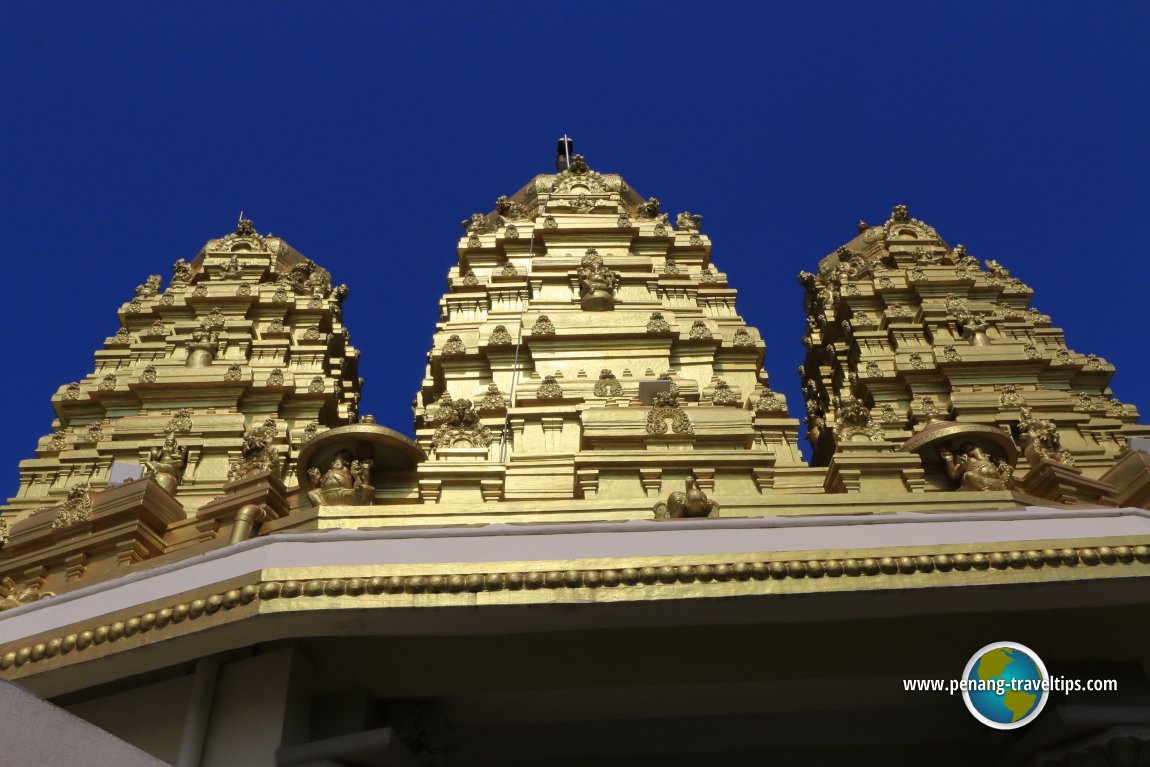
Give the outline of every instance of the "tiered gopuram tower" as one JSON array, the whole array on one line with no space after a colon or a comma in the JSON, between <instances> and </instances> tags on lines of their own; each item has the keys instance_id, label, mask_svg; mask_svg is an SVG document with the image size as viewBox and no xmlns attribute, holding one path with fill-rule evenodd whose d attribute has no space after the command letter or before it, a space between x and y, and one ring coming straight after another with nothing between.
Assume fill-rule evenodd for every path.
<instances>
[{"instance_id":1,"label":"tiered gopuram tower","mask_svg":"<svg viewBox=\"0 0 1150 767\"><path fill-rule=\"evenodd\" d=\"M1148 435L1150 428L1137 425L1138 410L1113 398L1107 386L1115 367L1093 354L1084 355L1068 350L1063 331L1031 304L1032 290L995 259L985 260L985 267L961 245L950 248L932 227L914 218L900 204L882 227L860 223L858 236L819 263L818 272L799 275L806 292L808 354L801 372L808 431L816 465L829 466L828 491L859 491L859 478L881 476L880 463L892 468L887 474L911 491L983 490L1020 492L1055 501L1102 502L1115 491L1103 481L1132 437ZM892 445L901 445L902 461L892 457Z\"/></svg>"},{"instance_id":2,"label":"tiered gopuram tower","mask_svg":"<svg viewBox=\"0 0 1150 767\"><path fill-rule=\"evenodd\" d=\"M567 501L566 514L622 517L650 516L652 501L682 488L690 472L705 493L716 493L735 506L759 497L763 491L796 483L804 465L797 447L798 422L788 417L783 397L769 389L762 340L736 312L736 291L711 259L711 240L700 231L701 216L680 212L673 226L655 198L644 200L620 176L592 171L577 154L557 175L539 175L511 197L499 197L494 212L471 216L458 246L458 266L451 269L427 370L415 404L418 441L431 458L419 467L422 500L450 507L496 501L521 502L525 512L542 500Z\"/></svg>"}]
</instances>

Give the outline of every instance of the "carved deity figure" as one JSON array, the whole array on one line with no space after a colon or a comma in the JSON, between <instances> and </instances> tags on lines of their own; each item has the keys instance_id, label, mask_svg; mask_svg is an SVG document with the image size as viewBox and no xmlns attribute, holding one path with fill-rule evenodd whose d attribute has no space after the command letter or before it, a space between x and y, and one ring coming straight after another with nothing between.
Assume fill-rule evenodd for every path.
<instances>
[{"instance_id":1,"label":"carved deity figure","mask_svg":"<svg viewBox=\"0 0 1150 767\"><path fill-rule=\"evenodd\" d=\"M945 462L948 475L952 480L960 481L960 489L978 491L1006 490L1014 468L1004 461L996 461L980 447L970 443L964 443L959 449L957 455L948 448L940 448L939 454Z\"/></svg>"},{"instance_id":2,"label":"carved deity figure","mask_svg":"<svg viewBox=\"0 0 1150 767\"><path fill-rule=\"evenodd\" d=\"M228 475L229 481L238 480L263 471L277 472L279 467L279 455L273 443L278 435L278 428L274 418L268 418L261 425L252 427L244 435L240 459L231 465Z\"/></svg>"},{"instance_id":3,"label":"carved deity figure","mask_svg":"<svg viewBox=\"0 0 1150 767\"><path fill-rule=\"evenodd\" d=\"M638 218L641 219L666 221L666 214L661 214L661 203L657 198L651 197L644 203L640 203L637 207Z\"/></svg>"},{"instance_id":4,"label":"carved deity figure","mask_svg":"<svg viewBox=\"0 0 1150 767\"><path fill-rule=\"evenodd\" d=\"M592 248L587 250L582 260L578 274L580 282L581 306L585 311L611 311L615 305L614 294L619 282L619 275L607 268L596 249Z\"/></svg>"},{"instance_id":5,"label":"carved deity figure","mask_svg":"<svg viewBox=\"0 0 1150 767\"><path fill-rule=\"evenodd\" d=\"M1070 453L1062 448L1055 423L1049 420L1034 416L1031 407L1025 406L1020 409L1020 419L1018 425L1019 436L1026 456L1035 465L1041 461L1047 461L1072 466L1074 462Z\"/></svg>"},{"instance_id":6,"label":"carved deity figure","mask_svg":"<svg viewBox=\"0 0 1150 767\"><path fill-rule=\"evenodd\" d=\"M0 582L0 611L11 609L43 599L55 596L52 592L41 591L39 586L20 588L11 577L4 577Z\"/></svg>"},{"instance_id":7,"label":"carved deity figure","mask_svg":"<svg viewBox=\"0 0 1150 767\"><path fill-rule=\"evenodd\" d=\"M315 506L336 505L372 505L375 488L371 485L370 474L373 462L367 458L355 459L349 451L341 450L336 455L325 472L314 466L308 468L308 473L313 489L307 493L308 500Z\"/></svg>"},{"instance_id":8,"label":"carved deity figure","mask_svg":"<svg viewBox=\"0 0 1150 767\"><path fill-rule=\"evenodd\" d=\"M963 338L968 341L971 345L981 347L990 345L991 341L986 332L991 325L983 315L968 315L960 321L959 328Z\"/></svg>"},{"instance_id":9,"label":"carved deity figure","mask_svg":"<svg viewBox=\"0 0 1150 767\"><path fill-rule=\"evenodd\" d=\"M197 368L210 366L218 351L219 345L219 332L209 329L205 324L201 323L200 327L193 331L191 340L187 344L187 350L188 354L185 363L186 367Z\"/></svg>"},{"instance_id":10,"label":"carved deity figure","mask_svg":"<svg viewBox=\"0 0 1150 767\"><path fill-rule=\"evenodd\" d=\"M148 459L142 462L144 469L143 478L151 478L167 492L171 495L175 495L177 487L180 483L183 471L186 465L188 452L187 448L179 445L173 432L169 432L162 446L151 449Z\"/></svg>"},{"instance_id":11,"label":"carved deity figure","mask_svg":"<svg viewBox=\"0 0 1150 767\"><path fill-rule=\"evenodd\" d=\"M173 289L186 287L191 278L191 268L185 259L180 258L173 265L173 277L169 284L169 289Z\"/></svg>"},{"instance_id":12,"label":"carved deity figure","mask_svg":"<svg viewBox=\"0 0 1150 767\"><path fill-rule=\"evenodd\" d=\"M660 502L655 505L654 510L656 519L701 518L708 517L718 517L720 505L708 498L699 487L697 479L693 472L688 474L685 483L685 491L677 491L672 493L666 502Z\"/></svg>"},{"instance_id":13,"label":"carved deity figure","mask_svg":"<svg viewBox=\"0 0 1150 767\"><path fill-rule=\"evenodd\" d=\"M160 275L150 275L144 284L139 286L135 290L135 294L137 298L150 298L156 296L159 292L161 281L162 279Z\"/></svg>"},{"instance_id":14,"label":"carved deity figure","mask_svg":"<svg viewBox=\"0 0 1150 767\"><path fill-rule=\"evenodd\" d=\"M682 212L678 214L676 221L676 229L685 232L695 232L699 231L702 215L694 214L687 212Z\"/></svg>"}]
</instances>

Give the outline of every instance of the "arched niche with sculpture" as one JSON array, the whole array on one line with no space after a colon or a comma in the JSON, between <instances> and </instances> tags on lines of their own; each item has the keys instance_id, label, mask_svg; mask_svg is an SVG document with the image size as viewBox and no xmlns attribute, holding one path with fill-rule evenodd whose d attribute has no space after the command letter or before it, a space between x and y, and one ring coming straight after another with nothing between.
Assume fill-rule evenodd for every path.
<instances>
[{"instance_id":1,"label":"arched niche with sculpture","mask_svg":"<svg viewBox=\"0 0 1150 767\"><path fill-rule=\"evenodd\" d=\"M936 421L929 424L905 442L900 449L920 456L927 475L941 482L945 481L954 489L969 491L1004 491L1010 489L1014 469L1020 456L1013 438L1002 429L982 424Z\"/></svg>"},{"instance_id":2,"label":"arched niche with sculpture","mask_svg":"<svg viewBox=\"0 0 1150 767\"><path fill-rule=\"evenodd\" d=\"M415 442L398 432L365 419L359 423L330 429L319 433L302 446L297 465L298 484L312 506L365 506L374 504L377 489L384 485L394 484L398 477L413 475L416 465L426 459L425 453Z\"/></svg>"}]
</instances>

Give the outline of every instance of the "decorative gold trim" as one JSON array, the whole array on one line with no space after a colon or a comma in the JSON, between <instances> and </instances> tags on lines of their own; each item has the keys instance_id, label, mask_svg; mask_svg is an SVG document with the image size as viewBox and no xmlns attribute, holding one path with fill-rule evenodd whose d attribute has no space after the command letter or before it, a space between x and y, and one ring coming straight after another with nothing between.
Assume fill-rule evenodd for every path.
<instances>
[{"instance_id":1,"label":"decorative gold trim","mask_svg":"<svg viewBox=\"0 0 1150 767\"><path fill-rule=\"evenodd\" d=\"M116 641L140 633L157 630L263 600L375 595L422 594L634 587L662 584L720 583L734 581L781 581L789 579L886 576L1053 567L1150 564L1150 545L1058 548L909 556L707 563L702 564L458 574L406 575L266 581L248 585L79 632L70 633L12 651L0 657L0 671Z\"/></svg>"}]
</instances>

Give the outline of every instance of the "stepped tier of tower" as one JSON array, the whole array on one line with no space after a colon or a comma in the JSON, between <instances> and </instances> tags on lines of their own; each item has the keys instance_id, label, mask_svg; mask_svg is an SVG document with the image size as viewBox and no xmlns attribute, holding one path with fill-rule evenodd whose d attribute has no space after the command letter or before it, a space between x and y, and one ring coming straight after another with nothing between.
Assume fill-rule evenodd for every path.
<instances>
[{"instance_id":1,"label":"stepped tier of tower","mask_svg":"<svg viewBox=\"0 0 1150 767\"><path fill-rule=\"evenodd\" d=\"M224 484L253 468L270 468L290 479L299 445L319 431L355 420L359 397L358 356L341 321L341 305L348 288L332 285L330 274L276 238L260 236L245 219L231 235L209 241L191 264L179 259L165 289L160 275L152 275L119 310L119 327L95 354L95 370L83 380L63 385L51 399L56 413L52 433L40 439L34 458L20 462L20 488L4 513L11 523L36 508L56 506L77 488L94 493L108 487L115 463L133 467L144 464L178 499L189 514L221 494ZM249 432L266 441L266 449L250 450Z\"/></svg>"},{"instance_id":2,"label":"stepped tier of tower","mask_svg":"<svg viewBox=\"0 0 1150 767\"><path fill-rule=\"evenodd\" d=\"M618 176L593 172L578 155L567 171L539 176L510 198L501 197L492 213L472 216L458 245L458 265L451 269L426 373L415 406L417 440L431 458L418 469L423 500L448 504L504 500L583 499L657 499L682 486L691 471L704 489L730 496L756 497L765 489L799 483L803 462L797 446L798 422L787 416L784 398L768 389L761 336L736 313L736 291L711 261L711 240L699 230L700 216L683 212L672 226L656 199L645 201Z\"/></svg>"}]
</instances>

